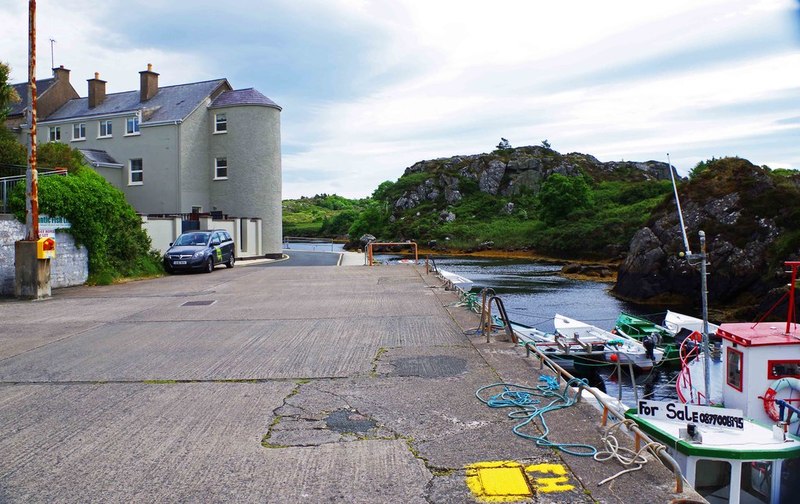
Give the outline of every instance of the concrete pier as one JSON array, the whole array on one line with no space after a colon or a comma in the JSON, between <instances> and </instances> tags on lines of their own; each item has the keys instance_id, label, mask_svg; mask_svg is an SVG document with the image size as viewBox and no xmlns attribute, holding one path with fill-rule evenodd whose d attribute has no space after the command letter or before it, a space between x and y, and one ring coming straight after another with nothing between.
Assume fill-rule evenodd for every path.
<instances>
[{"instance_id":1,"label":"concrete pier","mask_svg":"<svg viewBox=\"0 0 800 504\"><path fill-rule=\"evenodd\" d=\"M502 381L537 385L538 368L510 343L486 343L464 331L477 326L478 317L457 305L457 298L421 267L277 267L270 262L241 267L215 270L212 274L178 275L111 286L58 289L47 303L0 300L0 502L246 502L439 503L487 502L494 492L505 493L505 502L666 502L678 498L700 501L693 492L675 496L673 475L656 461L601 487L596 483L622 469L618 464L571 456L535 445L513 434L506 410L487 409L474 395L478 387ZM586 403L553 413L551 439L600 445L600 414Z\"/></svg>"}]
</instances>

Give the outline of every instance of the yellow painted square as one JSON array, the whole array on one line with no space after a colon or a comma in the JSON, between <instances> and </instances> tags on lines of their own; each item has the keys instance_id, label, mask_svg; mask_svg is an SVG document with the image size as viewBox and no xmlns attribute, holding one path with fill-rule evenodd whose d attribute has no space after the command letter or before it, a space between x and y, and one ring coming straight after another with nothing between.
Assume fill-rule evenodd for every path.
<instances>
[{"instance_id":1,"label":"yellow painted square","mask_svg":"<svg viewBox=\"0 0 800 504\"><path fill-rule=\"evenodd\" d=\"M495 468L479 468L478 472L482 486L486 496L528 496L532 495L525 476L521 467L497 467Z\"/></svg>"}]
</instances>

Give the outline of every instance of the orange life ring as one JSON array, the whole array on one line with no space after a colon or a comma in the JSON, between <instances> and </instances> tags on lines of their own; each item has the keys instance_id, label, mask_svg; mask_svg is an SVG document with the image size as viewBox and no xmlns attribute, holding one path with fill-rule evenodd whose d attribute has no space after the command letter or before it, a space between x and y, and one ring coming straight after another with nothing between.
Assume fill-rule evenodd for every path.
<instances>
[{"instance_id":1,"label":"orange life ring","mask_svg":"<svg viewBox=\"0 0 800 504\"><path fill-rule=\"evenodd\" d=\"M787 387L789 387L800 394L800 380L793 377L784 377L776 380L769 386L763 397L764 410L771 419L775 421L780 421L779 410L775 402L777 392Z\"/></svg>"}]
</instances>

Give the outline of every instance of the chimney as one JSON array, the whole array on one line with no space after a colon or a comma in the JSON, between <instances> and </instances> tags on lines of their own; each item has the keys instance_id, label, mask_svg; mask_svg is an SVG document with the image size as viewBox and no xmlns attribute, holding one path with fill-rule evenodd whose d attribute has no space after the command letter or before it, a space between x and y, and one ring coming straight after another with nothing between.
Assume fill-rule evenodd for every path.
<instances>
[{"instance_id":1,"label":"chimney","mask_svg":"<svg viewBox=\"0 0 800 504\"><path fill-rule=\"evenodd\" d=\"M100 80L98 72L95 72L95 78L87 80L88 84L88 105L90 109L94 108L102 103L106 97L106 81Z\"/></svg>"},{"instance_id":2,"label":"chimney","mask_svg":"<svg viewBox=\"0 0 800 504\"><path fill-rule=\"evenodd\" d=\"M158 91L158 78L159 74L152 71L152 64L148 63L146 71L140 71L140 101L143 102L148 101L156 95Z\"/></svg>"},{"instance_id":3,"label":"chimney","mask_svg":"<svg viewBox=\"0 0 800 504\"><path fill-rule=\"evenodd\" d=\"M65 68L62 64L60 67L53 69L53 75L57 81L63 81L69 83L69 78L70 70Z\"/></svg>"}]
</instances>

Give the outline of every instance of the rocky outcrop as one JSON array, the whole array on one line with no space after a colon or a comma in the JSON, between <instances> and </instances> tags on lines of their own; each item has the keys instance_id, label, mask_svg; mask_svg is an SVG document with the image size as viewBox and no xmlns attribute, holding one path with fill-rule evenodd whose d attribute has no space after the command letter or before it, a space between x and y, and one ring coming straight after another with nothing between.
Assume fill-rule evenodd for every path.
<instances>
[{"instance_id":1,"label":"rocky outcrop","mask_svg":"<svg viewBox=\"0 0 800 504\"><path fill-rule=\"evenodd\" d=\"M479 191L494 196L512 197L525 190L536 193L546 178L555 173L567 176L587 175L596 180L623 180L636 181L669 179L669 169L666 163L654 161L640 162L601 162L591 155L577 153L561 154L551 149L540 146L530 146L498 151L494 153L437 159L417 162L405 170L403 177L425 174L430 175L406 190L393 203L393 208L398 212L412 209L425 202L438 202L444 206L457 204L463 197L463 183L476 183Z\"/></svg>"},{"instance_id":2,"label":"rocky outcrop","mask_svg":"<svg viewBox=\"0 0 800 504\"><path fill-rule=\"evenodd\" d=\"M703 229L706 235L709 299L710 303L729 304L742 297L758 298L785 280L780 278L782 261L800 257L799 245L780 251L786 257L774 257L782 231L796 232L798 212L796 206L800 193L792 177L777 177L764 168L757 167L743 159L729 158L713 162L706 171L680 188L690 250L696 253L700 250L698 232ZM699 300L700 275L696 260L691 261L682 255L684 248L678 216L673 203L654 215L648 226L637 232L631 242L627 256L620 268L613 292L626 298L643 301L652 299L681 297L691 301Z\"/></svg>"}]
</instances>

